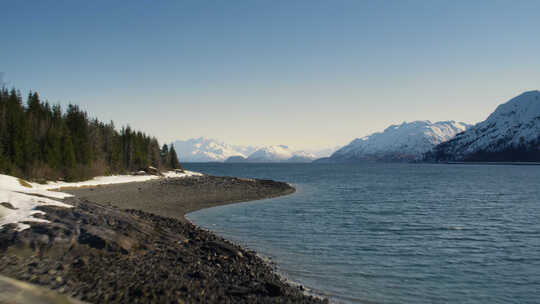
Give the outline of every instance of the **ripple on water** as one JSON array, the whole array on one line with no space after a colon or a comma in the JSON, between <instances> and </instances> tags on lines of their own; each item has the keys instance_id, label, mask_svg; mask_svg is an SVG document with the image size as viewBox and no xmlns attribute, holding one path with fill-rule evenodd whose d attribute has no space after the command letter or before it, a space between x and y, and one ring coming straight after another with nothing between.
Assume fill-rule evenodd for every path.
<instances>
[{"instance_id":1,"label":"ripple on water","mask_svg":"<svg viewBox=\"0 0 540 304\"><path fill-rule=\"evenodd\" d=\"M540 167L390 164L328 165L324 164L290 165L239 164L235 166L214 164L187 164L188 169L220 175L267 178L293 182L300 190L295 195L275 199L203 210L189 215L197 224L205 226L271 257L281 271L293 279L342 303L540 303L540 186Z\"/></svg>"}]
</instances>

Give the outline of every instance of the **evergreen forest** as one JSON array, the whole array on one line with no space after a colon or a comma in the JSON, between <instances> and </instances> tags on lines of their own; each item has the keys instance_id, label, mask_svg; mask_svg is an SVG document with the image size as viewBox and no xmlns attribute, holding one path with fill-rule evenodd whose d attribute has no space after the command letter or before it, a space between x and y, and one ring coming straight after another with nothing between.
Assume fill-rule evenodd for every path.
<instances>
[{"instance_id":1,"label":"evergreen forest","mask_svg":"<svg viewBox=\"0 0 540 304\"><path fill-rule=\"evenodd\" d=\"M87 113L78 106L71 104L64 111L59 104L51 104L41 100L37 92L30 92L24 104L19 90L2 87L0 91L0 173L38 181L57 180L78 181L102 175L123 174L146 169L151 165L159 170L179 169L180 164L173 146L164 145L160 147L157 139L127 126L117 130L112 122L104 123L95 118L89 118Z\"/></svg>"}]
</instances>

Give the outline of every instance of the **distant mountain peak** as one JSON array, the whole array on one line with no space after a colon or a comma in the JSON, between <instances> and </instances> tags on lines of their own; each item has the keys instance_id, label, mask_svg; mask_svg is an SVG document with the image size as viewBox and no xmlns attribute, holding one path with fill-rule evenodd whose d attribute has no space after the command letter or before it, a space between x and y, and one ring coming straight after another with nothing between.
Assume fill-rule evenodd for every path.
<instances>
[{"instance_id":1,"label":"distant mountain peak","mask_svg":"<svg viewBox=\"0 0 540 304\"><path fill-rule=\"evenodd\" d=\"M304 151L297 151L286 145L274 145L258 148L251 146L230 145L218 140L210 138L201 137L184 140L178 140L173 143L177 152L181 162L220 162L224 161L237 162L310 162L319 156L327 156L336 149L330 148L312 152Z\"/></svg>"},{"instance_id":2,"label":"distant mountain peak","mask_svg":"<svg viewBox=\"0 0 540 304\"><path fill-rule=\"evenodd\" d=\"M185 140L179 140L174 142L173 144L181 162L200 162L223 161L232 156L239 156L246 157L257 149L250 146L231 145L215 139L200 137L198 138L193 138Z\"/></svg>"}]
</instances>

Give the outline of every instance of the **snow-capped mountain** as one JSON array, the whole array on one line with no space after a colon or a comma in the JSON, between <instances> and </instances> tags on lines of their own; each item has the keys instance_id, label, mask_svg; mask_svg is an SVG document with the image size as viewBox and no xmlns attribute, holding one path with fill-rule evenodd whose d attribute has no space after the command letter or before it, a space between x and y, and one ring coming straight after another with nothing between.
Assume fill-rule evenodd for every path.
<instances>
[{"instance_id":1,"label":"snow-capped mountain","mask_svg":"<svg viewBox=\"0 0 540 304\"><path fill-rule=\"evenodd\" d=\"M435 145L448 140L467 129L468 125L464 123L452 121L444 121L432 123L430 120L424 121L404 122L399 125L391 125L382 132L374 133L368 136L356 139L346 146L333 153L327 161L351 161L366 160L389 161L414 161L421 160L424 153L432 149Z\"/></svg>"},{"instance_id":2,"label":"snow-capped mountain","mask_svg":"<svg viewBox=\"0 0 540 304\"><path fill-rule=\"evenodd\" d=\"M247 146L231 145L217 140L200 137L201 138L194 138L186 140L179 140L174 142L173 144L178 155L180 162L200 162L223 161L232 156L239 156L246 157L257 150L255 147Z\"/></svg>"},{"instance_id":3,"label":"snow-capped mountain","mask_svg":"<svg viewBox=\"0 0 540 304\"><path fill-rule=\"evenodd\" d=\"M336 151L340 149L343 146L333 146L335 147L330 147L319 149L309 149L304 151L307 152L307 153L313 155L316 159L325 157L329 157L331 155Z\"/></svg>"},{"instance_id":4,"label":"snow-capped mountain","mask_svg":"<svg viewBox=\"0 0 540 304\"><path fill-rule=\"evenodd\" d=\"M226 160L226 162L250 162L254 163L279 162L309 162L313 161L316 157L312 154L304 151L296 151L287 146L283 145L277 145L273 146L267 146L259 149L247 157L233 156Z\"/></svg>"},{"instance_id":5,"label":"snow-capped mountain","mask_svg":"<svg viewBox=\"0 0 540 304\"><path fill-rule=\"evenodd\" d=\"M309 162L315 159L314 155L303 151L295 151L287 146L283 145L277 145L275 146L269 146L261 148L251 154L246 160L250 162Z\"/></svg>"},{"instance_id":6,"label":"snow-capped mountain","mask_svg":"<svg viewBox=\"0 0 540 304\"><path fill-rule=\"evenodd\" d=\"M426 155L426 160L447 161L540 161L540 91L535 90L524 93L500 105L496 109L486 120L475 125L453 139L435 147L432 152Z\"/></svg>"},{"instance_id":7,"label":"snow-capped mountain","mask_svg":"<svg viewBox=\"0 0 540 304\"><path fill-rule=\"evenodd\" d=\"M261 148L250 146L231 145L217 140L200 137L186 140L177 140L173 144L178 155L180 162L220 162L224 161L231 162L312 162L316 157L314 154L303 151L296 151L287 146L283 145L269 146Z\"/></svg>"},{"instance_id":8,"label":"snow-capped mountain","mask_svg":"<svg viewBox=\"0 0 540 304\"><path fill-rule=\"evenodd\" d=\"M272 162L281 161L285 161L293 156L293 152L288 146L282 145L275 146L269 146L261 148L256 151L248 156L247 160L254 162L262 162L260 161L266 162L270 161Z\"/></svg>"}]
</instances>

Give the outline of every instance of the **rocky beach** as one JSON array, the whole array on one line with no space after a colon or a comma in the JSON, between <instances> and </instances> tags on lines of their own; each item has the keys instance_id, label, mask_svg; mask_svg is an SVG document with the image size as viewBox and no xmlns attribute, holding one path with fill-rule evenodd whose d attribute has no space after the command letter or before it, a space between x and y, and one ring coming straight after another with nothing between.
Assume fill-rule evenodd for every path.
<instances>
[{"instance_id":1,"label":"rocky beach","mask_svg":"<svg viewBox=\"0 0 540 304\"><path fill-rule=\"evenodd\" d=\"M199 209L237 202L267 198L293 193L295 188L285 183L268 180L242 179L231 177L219 177L203 175L185 178L169 178L142 182L60 190L76 195L63 201L75 207L69 208L46 206L38 207L50 223L29 222L30 228L18 232L15 226L5 225L0 231L0 275L41 286L77 300L92 303L320 303L326 301L303 294L302 288L285 283L255 252L245 249L194 225L185 219L185 214Z\"/></svg>"}]
</instances>

